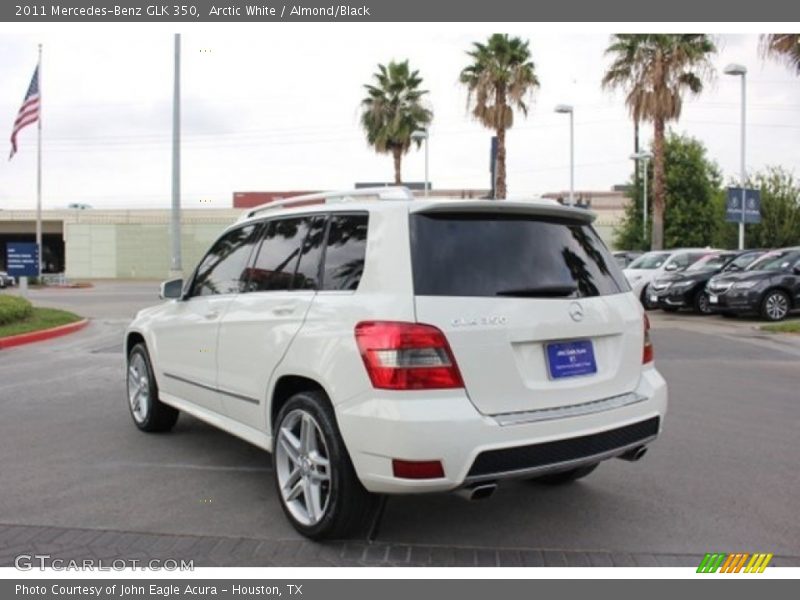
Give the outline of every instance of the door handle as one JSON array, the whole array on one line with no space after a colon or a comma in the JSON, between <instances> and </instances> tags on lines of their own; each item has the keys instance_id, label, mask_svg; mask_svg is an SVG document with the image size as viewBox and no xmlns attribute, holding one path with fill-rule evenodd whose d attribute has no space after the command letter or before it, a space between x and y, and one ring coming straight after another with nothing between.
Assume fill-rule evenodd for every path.
<instances>
[{"instance_id":1,"label":"door handle","mask_svg":"<svg viewBox=\"0 0 800 600\"><path fill-rule=\"evenodd\" d=\"M206 313L203 317L207 319L210 320L217 318L219 315L219 311L211 311L213 312Z\"/></svg>"},{"instance_id":2,"label":"door handle","mask_svg":"<svg viewBox=\"0 0 800 600\"><path fill-rule=\"evenodd\" d=\"M277 306L272 309L273 314L278 315L287 315L292 313L295 311L296 305L292 304L287 304L285 305L281 305Z\"/></svg>"}]
</instances>

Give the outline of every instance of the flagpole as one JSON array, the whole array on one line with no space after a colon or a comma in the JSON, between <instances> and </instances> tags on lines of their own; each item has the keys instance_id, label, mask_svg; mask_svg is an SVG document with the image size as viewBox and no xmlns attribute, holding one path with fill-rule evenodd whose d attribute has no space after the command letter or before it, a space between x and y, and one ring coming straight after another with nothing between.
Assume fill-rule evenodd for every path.
<instances>
[{"instance_id":1,"label":"flagpole","mask_svg":"<svg viewBox=\"0 0 800 600\"><path fill-rule=\"evenodd\" d=\"M41 277L42 271L42 259L43 255L42 238L42 146L41 137L42 139L42 43L38 44L38 78L39 100L39 115L37 125L37 197L36 220L36 242L38 250L38 267L39 277Z\"/></svg>"}]
</instances>

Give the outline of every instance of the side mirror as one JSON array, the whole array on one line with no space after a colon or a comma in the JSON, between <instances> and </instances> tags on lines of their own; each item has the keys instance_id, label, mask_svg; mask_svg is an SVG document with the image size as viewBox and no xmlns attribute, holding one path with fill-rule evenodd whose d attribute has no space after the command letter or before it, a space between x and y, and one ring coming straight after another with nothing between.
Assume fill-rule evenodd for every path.
<instances>
[{"instance_id":1,"label":"side mirror","mask_svg":"<svg viewBox=\"0 0 800 600\"><path fill-rule=\"evenodd\" d=\"M675 263L670 263L665 266L664 270L670 272L679 270L678 269L678 265Z\"/></svg>"},{"instance_id":2,"label":"side mirror","mask_svg":"<svg viewBox=\"0 0 800 600\"><path fill-rule=\"evenodd\" d=\"M160 290L159 297L162 299L177 299L182 297L183 291L183 278L178 278L165 281L160 284Z\"/></svg>"}]
</instances>

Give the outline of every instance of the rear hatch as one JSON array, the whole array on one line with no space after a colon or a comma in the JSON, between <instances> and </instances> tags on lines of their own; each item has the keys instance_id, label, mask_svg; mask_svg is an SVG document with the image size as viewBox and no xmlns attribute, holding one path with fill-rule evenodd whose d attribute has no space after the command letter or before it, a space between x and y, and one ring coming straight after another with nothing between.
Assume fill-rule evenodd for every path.
<instances>
[{"instance_id":1,"label":"rear hatch","mask_svg":"<svg viewBox=\"0 0 800 600\"><path fill-rule=\"evenodd\" d=\"M472 207L433 205L412 211L410 218L411 248L417 321L436 326L445 333L463 378L468 396L482 414L495 415L572 405L628 393L636 388L642 368L643 320L640 309L614 259L590 224L591 215L583 211L522 203L503 203L503 209L476 202Z\"/></svg>"}]
</instances>

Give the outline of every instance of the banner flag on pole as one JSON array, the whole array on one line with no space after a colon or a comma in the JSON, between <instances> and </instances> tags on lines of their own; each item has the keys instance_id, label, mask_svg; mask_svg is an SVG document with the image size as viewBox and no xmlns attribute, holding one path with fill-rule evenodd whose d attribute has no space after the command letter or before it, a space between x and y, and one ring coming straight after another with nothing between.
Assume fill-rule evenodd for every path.
<instances>
[{"instance_id":1,"label":"banner flag on pole","mask_svg":"<svg viewBox=\"0 0 800 600\"><path fill-rule=\"evenodd\" d=\"M9 157L9 161L17 151L17 135L21 129L39 120L40 116L39 66L37 65L32 78L28 89L22 104L18 112L10 139L11 143L11 151Z\"/></svg>"}]
</instances>

